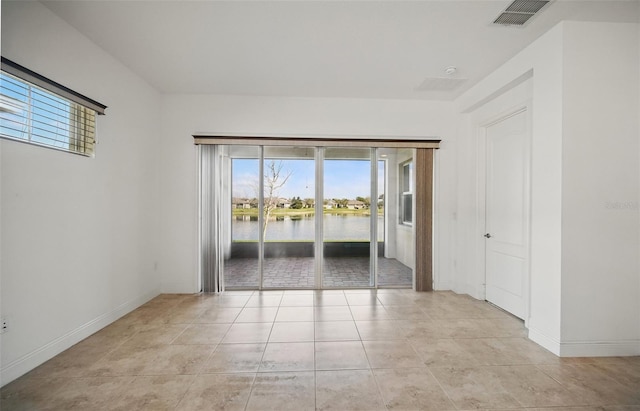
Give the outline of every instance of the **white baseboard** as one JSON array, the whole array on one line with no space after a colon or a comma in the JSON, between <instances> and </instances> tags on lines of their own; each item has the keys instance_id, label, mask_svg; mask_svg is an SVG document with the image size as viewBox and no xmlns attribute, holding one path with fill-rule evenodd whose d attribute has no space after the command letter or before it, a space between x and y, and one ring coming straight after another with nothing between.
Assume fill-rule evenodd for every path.
<instances>
[{"instance_id":1,"label":"white baseboard","mask_svg":"<svg viewBox=\"0 0 640 411\"><path fill-rule=\"evenodd\" d=\"M484 301L484 297L483 293L480 293L477 287L464 282L455 282L452 287L451 290L459 294L466 294L478 300Z\"/></svg>"},{"instance_id":2,"label":"white baseboard","mask_svg":"<svg viewBox=\"0 0 640 411\"><path fill-rule=\"evenodd\" d=\"M533 341L560 357L596 357L619 356L635 356L640 355L640 340L610 341L579 341L561 342L547 336L543 333L533 328L529 328L529 338Z\"/></svg>"},{"instance_id":3,"label":"white baseboard","mask_svg":"<svg viewBox=\"0 0 640 411\"><path fill-rule=\"evenodd\" d=\"M458 282L459 281L454 281L450 290L458 294L467 294L471 296L471 293L469 293L466 284Z\"/></svg>"},{"instance_id":4,"label":"white baseboard","mask_svg":"<svg viewBox=\"0 0 640 411\"><path fill-rule=\"evenodd\" d=\"M621 356L636 356L640 355L640 340L630 340L628 341L586 341L564 342L560 343L560 357L598 357Z\"/></svg>"},{"instance_id":5,"label":"white baseboard","mask_svg":"<svg viewBox=\"0 0 640 411\"><path fill-rule=\"evenodd\" d=\"M453 290L449 281L439 281L435 280L433 286L434 290L440 291L451 290Z\"/></svg>"},{"instance_id":6,"label":"white baseboard","mask_svg":"<svg viewBox=\"0 0 640 411\"><path fill-rule=\"evenodd\" d=\"M105 313L94 319L59 337L39 348L15 360L8 364L2 364L0 371L0 386L3 386L28 372L91 335L147 302L158 295L160 292L154 291L124 303L109 312Z\"/></svg>"},{"instance_id":7,"label":"white baseboard","mask_svg":"<svg viewBox=\"0 0 640 411\"><path fill-rule=\"evenodd\" d=\"M530 327L529 329L528 338L554 354L560 357L560 342L555 339L550 337L545 334L534 328Z\"/></svg>"}]
</instances>

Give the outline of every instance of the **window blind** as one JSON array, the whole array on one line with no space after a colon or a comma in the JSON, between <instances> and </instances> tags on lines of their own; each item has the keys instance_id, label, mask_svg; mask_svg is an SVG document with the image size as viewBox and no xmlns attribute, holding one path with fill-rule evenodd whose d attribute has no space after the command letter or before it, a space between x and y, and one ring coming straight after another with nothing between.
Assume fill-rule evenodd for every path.
<instances>
[{"instance_id":1,"label":"window blind","mask_svg":"<svg viewBox=\"0 0 640 411\"><path fill-rule=\"evenodd\" d=\"M0 137L21 141L89 156L93 154L95 143L95 122L96 114L104 113L105 106L32 72L25 68L14 63L6 64L8 60L3 58L0 76ZM40 86L46 83L47 88Z\"/></svg>"}]
</instances>

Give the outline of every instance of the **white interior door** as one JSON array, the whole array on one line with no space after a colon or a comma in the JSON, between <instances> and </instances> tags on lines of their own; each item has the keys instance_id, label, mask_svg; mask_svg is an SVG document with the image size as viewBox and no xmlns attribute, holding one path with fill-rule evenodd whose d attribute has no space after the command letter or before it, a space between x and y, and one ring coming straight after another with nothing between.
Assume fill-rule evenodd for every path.
<instances>
[{"instance_id":1,"label":"white interior door","mask_svg":"<svg viewBox=\"0 0 640 411\"><path fill-rule=\"evenodd\" d=\"M496 305L521 318L525 318L527 301L526 297L528 276L529 210L529 177L527 111L521 111L486 128L486 156L487 172L486 197L486 299Z\"/></svg>"}]
</instances>

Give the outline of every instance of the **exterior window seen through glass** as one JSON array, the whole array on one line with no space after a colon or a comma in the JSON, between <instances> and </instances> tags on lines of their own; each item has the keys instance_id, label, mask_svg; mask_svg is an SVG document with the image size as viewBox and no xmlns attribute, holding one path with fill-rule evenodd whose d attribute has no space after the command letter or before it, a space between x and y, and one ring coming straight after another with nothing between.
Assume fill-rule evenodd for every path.
<instances>
[{"instance_id":1,"label":"exterior window seen through glass","mask_svg":"<svg viewBox=\"0 0 640 411\"><path fill-rule=\"evenodd\" d=\"M413 220L412 192L413 164L412 159L400 165L401 167L400 174L402 191L400 201L400 222L403 224L411 225Z\"/></svg>"}]
</instances>

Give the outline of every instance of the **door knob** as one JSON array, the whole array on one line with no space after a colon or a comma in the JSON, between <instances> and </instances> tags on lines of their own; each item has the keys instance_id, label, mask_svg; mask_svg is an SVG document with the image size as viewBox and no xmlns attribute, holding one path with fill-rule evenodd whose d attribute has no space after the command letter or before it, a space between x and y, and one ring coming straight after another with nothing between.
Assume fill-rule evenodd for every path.
<instances>
[{"instance_id":1,"label":"door knob","mask_svg":"<svg viewBox=\"0 0 640 411\"><path fill-rule=\"evenodd\" d=\"M486 238L491 238L491 234L489 233L487 233L483 236Z\"/></svg>"}]
</instances>

